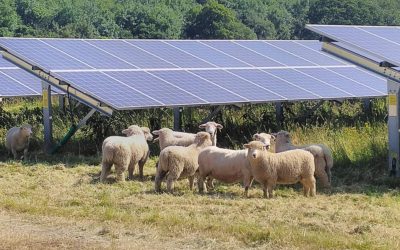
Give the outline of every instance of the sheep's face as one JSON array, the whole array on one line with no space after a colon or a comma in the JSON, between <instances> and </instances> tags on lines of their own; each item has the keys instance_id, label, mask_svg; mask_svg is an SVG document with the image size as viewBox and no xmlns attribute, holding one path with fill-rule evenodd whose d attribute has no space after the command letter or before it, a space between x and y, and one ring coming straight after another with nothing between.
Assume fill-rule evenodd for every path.
<instances>
[{"instance_id":1,"label":"sheep's face","mask_svg":"<svg viewBox=\"0 0 400 250\"><path fill-rule=\"evenodd\" d=\"M142 130L144 134L146 140L148 141L152 141L153 139L153 135L151 133L149 128L145 127L141 127Z\"/></svg>"},{"instance_id":2,"label":"sheep's face","mask_svg":"<svg viewBox=\"0 0 400 250\"><path fill-rule=\"evenodd\" d=\"M253 135L253 140L260 141L265 144L266 149L270 149L271 144L272 143L270 142L275 140L275 136L270 134L264 133L258 133Z\"/></svg>"},{"instance_id":3,"label":"sheep's face","mask_svg":"<svg viewBox=\"0 0 400 250\"><path fill-rule=\"evenodd\" d=\"M122 133L129 137L130 136L143 134L142 128L138 127L140 126L134 125L129 126L126 130L125 128L122 132Z\"/></svg>"},{"instance_id":4,"label":"sheep's face","mask_svg":"<svg viewBox=\"0 0 400 250\"><path fill-rule=\"evenodd\" d=\"M266 151L266 146L263 142L259 141L253 141L247 144L244 144L244 149L245 147L248 151L248 157L250 157L253 159L255 159L259 158L263 151Z\"/></svg>"},{"instance_id":5,"label":"sheep's face","mask_svg":"<svg viewBox=\"0 0 400 250\"><path fill-rule=\"evenodd\" d=\"M211 146L212 144L211 137L209 133L205 132L198 132L195 137L195 138L194 142L199 145L202 144L204 144L204 146Z\"/></svg>"},{"instance_id":6,"label":"sheep's face","mask_svg":"<svg viewBox=\"0 0 400 250\"><path fill-rule=\"evenodd\" d=\"M199 125L199 128L204 129L206 129L204 130L212 136L210 137L214 137L217 131L217 129L221 130L223 127L222 125L215 122L207 122L207 123Z\"/></svg>"},{"instance_id":7,"label":"sheep's face","mask_svg":"<svg viewBox=\"0 0 400 250\"><path fill-rule=\"evenodd\" d=\"M20 127L20 132L22 136L23 137L29 139L31 136L33 132L32 131L32 127L29 125L25 125Z\"/></svg>"}]
</instances>

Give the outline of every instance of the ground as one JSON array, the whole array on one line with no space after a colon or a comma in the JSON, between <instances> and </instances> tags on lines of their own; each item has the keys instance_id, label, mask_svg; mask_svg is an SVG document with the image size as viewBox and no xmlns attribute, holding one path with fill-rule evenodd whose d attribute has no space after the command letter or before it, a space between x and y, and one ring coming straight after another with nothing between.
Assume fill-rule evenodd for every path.
<instances>
[{"instance_id":1,"label":"ground","mask_svg":"<svg viewBox=\"0 0 400 250\"><path fill-rule=\"evenodd\" d=\"M262 198L262 191L257 184L250 191L250 198L242 197L243 190L240 185L225 185L217 183L215 191L206 195L200 195L195 191L189 191L187 180L180 180L175 194L154 194L155 157L145 165L145 181L136 180L123 183L114 183L102 184L98 182L100 167L97 163L49 163L37 162L23 163L11 160L0 164L0 248L7 249L178 249L241 249L245 248L270 249L400 249L400 190L380 186L346 185L336 186L330 191L320 190L316 198L306 198L301 195L301 186L291 186L279 187L276 198L268 200Z\"/></svg>"}]
</instances>

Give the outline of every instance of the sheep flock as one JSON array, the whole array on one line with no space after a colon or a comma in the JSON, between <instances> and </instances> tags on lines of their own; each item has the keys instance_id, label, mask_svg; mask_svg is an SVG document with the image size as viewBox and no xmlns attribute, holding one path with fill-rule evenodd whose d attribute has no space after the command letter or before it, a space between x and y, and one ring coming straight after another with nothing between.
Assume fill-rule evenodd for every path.
<instances>
[{"instance_id":1,"label":"sheep flock","mask_svg":"<svg viewBox=\"0 0 400 250\"><path fill-rule=\"evenodd\" d=\"M252 141L243 145L243 149L230 149L217 147L217 133L224 127L220 124L211 121L200 125L199 129L204 130L197 133L189 133L174 131L168 128L162 128L151 132L149 128L132 125L122 131L123 136L109 136L103 142L100 181L107 182L112 167L114 166L117 182L125 182L125 173L128 169L128 180L134 180L134 171L138 165L140 181L144 179L143 168L150 155L148 142L159 143L160 153L158 161L155 165L156 173L154 180L155 192L162 192L162 183L165 179L167 192L174 193L174 183L180 179L187 178L189 182L189 189L192 190L196 179L199 193L203 193L214 188L214 180L224 183L242 183L244 190L244 196L247 197L254 179L258 182L264 193L264 198L272 198L274 189L277 184L293 184L298 182L302 183L304 196L316 196L316 181L323 188L331 188L331 169L333 165L332 151L324 144L292 145L290 133L286 131L280 131L276 133L257 133L252 136ZM27 159L29 140L32 134L32 126L28 125L12 128L7 132L6 141L6 147L16 160L19 151L23 151L23 159ZM153 135L159 137L153 139Z\"/></svg>"}]
</instances>

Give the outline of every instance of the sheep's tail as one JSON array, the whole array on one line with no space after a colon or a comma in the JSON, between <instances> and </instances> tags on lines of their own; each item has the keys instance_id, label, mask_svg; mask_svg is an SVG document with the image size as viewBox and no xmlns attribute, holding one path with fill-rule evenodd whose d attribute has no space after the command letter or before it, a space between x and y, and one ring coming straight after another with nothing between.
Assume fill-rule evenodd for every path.
<instances>
[{"instance_id":1,"label":"sheep's tail","mask_svg":"<svg viewBox=\"0 0 400 250\"><path fill-rule=\"evenodd\" d=\"M166 150L161 153L163 154L160 154L159 163L158 162L160 170L164 170L165 171L167 170L166 167L173 165L173 160L171 156L171 152L168 150Z\"/></svg>"},{"instance_id":2,"label":"sheep's tail","mask_svg":"<svg viewBox=\"0 0 400 250\"><path fill-rule=\"evenodd\" d=\"M331 169L333 166L333 158L332 153L329 148L326 147L325 146L323 151L324 153L324 158L326 163L325 167L325 171L326 171L328 178L330 184L331 182Z\"/></svg>"}]
</instances>

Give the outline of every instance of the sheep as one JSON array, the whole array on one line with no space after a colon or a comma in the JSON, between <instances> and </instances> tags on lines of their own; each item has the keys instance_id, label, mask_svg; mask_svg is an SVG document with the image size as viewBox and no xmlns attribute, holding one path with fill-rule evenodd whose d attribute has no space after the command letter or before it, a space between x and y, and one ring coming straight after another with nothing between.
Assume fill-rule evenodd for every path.
<instances>
[{"instance_id":1,"label":"sheep","mask_svg":"<svg viewBox=\"0 0 400 250\"><path fill-rule=\"evenodd\" d=\"M212 121L209 121L209 122L199 125L199 128L203 129L211 135L212 141L212 146L216 146L217 140L217 132L218 128L220 130L224 127L220 124Z\"/></svg>"},{"instance_id":2,"label":"sheep","mask_svg":"<svg viewBox=\"0 0 400 250\"><path fill-rule=\"evenodd\" d=\"M5 145L8 151L12 153L15 160L16 158L17 160L18 152L19 151L23 151L23 160L27 160L29 144L30 139L32 135L32 126L28 124L18 127L14 127L8 130L6 136L6 141Z\"/></svg>"},{"instance_id":3,"label":"sheep","mask_svg":"<svg viewBox=\"0 0 400 250\"><path fill-rule=\"evenodd\" d=\"M196 135L195 142L188 147L180 146L170 146L164 149L160 152L159 161L156 174L155 181L155 188L156 192L160 192L161 188L161 182L168 173L167 180L167 188L168 192L172 193L174 188L174 182L179 178L188 177L189 181L189 187L191 191L193 187L194 176L198 168L198 157L199 151L208 146L211 146L212 143L211 138L209 133L203 132L198 132Z\"/></svg>"},{"instance_id":4,"label":"sheep","mask_svg":"<svg viewBox=\"0 0 400 250\"><path fill-rule=\"evenodd\" d=\"M100 179L101 183L105 181L113 164L117 173L116 180L119 181L125 181L124 173L128 168L129 179L133 180L133 172L137 163L139 166L139 175L140 179L143 179L143 168L149 156L149 148L146 140L151 140L152 136L149 129L145 127L142 128L134 124L121 132L128 137L118 136L112 136L108 137L103 141L102 150L102 169Z\"/></svg>"},{"instance_id":5,"label":"sheep","mask_svg":"<svg viewBox=\"0 0 400 250\"><path fill-rule=\"evenodd\" d=\"M313 154L315 161L315 174L316 178L320 181L323 187L327 188L331 188L331 169L333 166L333 159L331 150L327 146L323 144L312 144L308 145L296 146L291 143L290 133L286 131L281 131L275 134L276 139L275 140L275 152L281 152L294 149L302 149L308 151Z\"/></svg>"},{"instance_id":6,"label":"sheep","mask_svg":"<svg viewBox=\"0 0 400 250\"><path fill-rule=\"evenodd\" d=\"M192 145L195 139L195 135L191 134L188 133L188 134L181 132L177 135L182 137L178 137L174 136L174 131L168 128L163 128L159 130L155 130L151 133L160 136L154 140L159 142L160 149L161 151L165 148L169 146L187 146Z\"/></svg>"},{"instance_id":7,"label":"sheep","mask_svg":"<svg viewBox=\"0 0 400 250\"><path fill-rule=\"evenodd\" d=\"M241 181L242 179L245 190L244 195L248 197L248 190L253 180L249 163L247 159L247 150L232 150L220 148L213 146L205 148L201 151L198 158L199 168L198 188L200 193L207 191L204 181L208 176L208 182L214 178L222 182L229 183L233 183ZM212 187L212 183L208 183L208 187Z\"/></svg>"},{"instance_id":8,"label":"sheep","mask_svg":"<svg viewBox=\"0 0 400 250\"><path fill-rule=\"evenodd\" d=\"M314 175L315 167L313 155L309 152L301 149L287 151L280 153L274 153L268 152L264 143L257 141L252 141L244 146L247 150L247 158L250 164L252 173L254 177L254 179L262 185L264 193L264 197L269 198L273 198L273 190L276 184L293 184L300 181L303 186L303 191L305 196L316 196L316 183Z\"/></svg>"}]
</instances>

